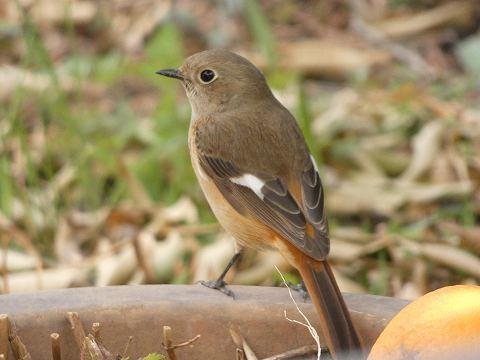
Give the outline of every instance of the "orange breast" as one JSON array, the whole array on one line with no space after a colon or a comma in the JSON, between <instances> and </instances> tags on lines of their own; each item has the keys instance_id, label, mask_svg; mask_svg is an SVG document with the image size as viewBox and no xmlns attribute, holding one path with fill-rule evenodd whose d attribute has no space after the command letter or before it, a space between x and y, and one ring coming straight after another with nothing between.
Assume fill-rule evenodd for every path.
<instances>
[{"instance_id":1,"label":"orange breast","mask_svg":"<svg viewBox=\"0 0 480 360\"><path fill-rule=\"evenodd\" d=\"M195 145L194 132L191 128L189 135L189 145L192 164L198 180L204 194L211 208L219 222L226 231L234 237L239 245L248 247L261 248L275 247L275 241L279 238L275 231L257 220L251 217L244 216L238 213L225 199L214 183L210 178L202 169L199 163Z\"/></svg>"}]
</instances>

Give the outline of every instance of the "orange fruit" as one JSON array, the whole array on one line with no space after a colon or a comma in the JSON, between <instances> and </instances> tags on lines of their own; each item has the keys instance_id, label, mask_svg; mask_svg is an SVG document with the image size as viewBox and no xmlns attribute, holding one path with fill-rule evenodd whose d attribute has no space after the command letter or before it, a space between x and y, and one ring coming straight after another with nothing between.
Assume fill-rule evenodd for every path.
<instances>
[{"instance_id":1,"label":"orange fruit","mask_svg":"<svg viewBox=\"0 0 480 360\"><path fill-rule=\"evenodd\" d=\"M388 324L375 343L369 355L368 360L427 359L480 359L480 286L466 285L456 285L442 288L429 293L412 302L400 311Z\"/></svg>"}]
</instances>

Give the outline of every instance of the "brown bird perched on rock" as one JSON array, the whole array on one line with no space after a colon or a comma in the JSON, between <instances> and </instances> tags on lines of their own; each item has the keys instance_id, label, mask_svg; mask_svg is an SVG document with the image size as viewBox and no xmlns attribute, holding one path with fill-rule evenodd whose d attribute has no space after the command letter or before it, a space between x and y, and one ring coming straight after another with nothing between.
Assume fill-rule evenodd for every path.
<instances>
[{"instance_id":1,"label":"brown bird perched on rock","mask_svg":"<svg viewBox=\"0 0 480 360\"><path fill-rule=\"evenodd\" d=\"M199 182L212 210L223 227L236 239L238 247L275 248L299 271L320 318L321 327L329 349L336 358L343 358L346 354L360 349L360 341L327 260L329 249L328 225L324 207L324 194L317 167L294 117L273 95L262 73L251 63L243 57L224 50L210 50L191 55L179 69L158 70L157 74L179 79L184 87L192 108L191 123L189 133L189 145L192 163ZM239 249L218 280L204 283L210 287L220 289L227 293L223 277L239 256Z\"/></svg>"}]
</instances>

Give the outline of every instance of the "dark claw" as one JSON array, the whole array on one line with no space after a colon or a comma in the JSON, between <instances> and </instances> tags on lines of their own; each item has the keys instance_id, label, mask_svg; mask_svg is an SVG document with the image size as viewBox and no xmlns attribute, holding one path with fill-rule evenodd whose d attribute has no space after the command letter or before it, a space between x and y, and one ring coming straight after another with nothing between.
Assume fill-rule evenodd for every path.
<instances>
[{"instance_id":1,"label":"dark claw","mask_svg":"<svg viewBox=\"0 0 480 360\"><path fill-rule=\"evenodd\" d=\"M212 280L208 281L202 280L198 282L202 285L211 289L214 289L219 291L226 295L235 299L234 293L225 285L227 285L225 281L216 279L218 280Z\"/></svg>"},{"instance_id":2,"label":"dark claw","mask_svg":"<svg viewBox=\"0 0 480 360\"><path fill-rule=\"evenodd\" d=\"M299 293L302 297L305 302L308 298L309 300L309 295L307 290L303 281L298 284L292 284L291 282L287 282L287 286L292 290Z\"/></svg>"},{"instance_id":3,"label":"dark claw","mask_svg":"<svg viewBox=\"0 0 480 360\"><path fill-rule=\"evenodd\" d=\"M237 262L241 255L241 252L236 252L231 259L217 280L211 281L199 281L200 284L209 288L221 291L221 292L230 297L235 298L234 294L231 290L227 288L225 281L223 280L230 268Z\"/></svg>"}]
</instances>

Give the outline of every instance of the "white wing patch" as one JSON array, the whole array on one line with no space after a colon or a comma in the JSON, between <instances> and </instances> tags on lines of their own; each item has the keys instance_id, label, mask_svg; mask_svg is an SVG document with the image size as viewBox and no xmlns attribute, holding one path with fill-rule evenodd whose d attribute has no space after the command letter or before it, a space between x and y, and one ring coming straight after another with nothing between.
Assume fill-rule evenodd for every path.
<instances>
[{"instance_id":1,"label":"white wing patch","mask_svg":"<svg viewBox=\"0 0 480 360\"><path fill-rule=\"evenodd\" d=\"M231 181L236 184L247 187L253 191L259 198L263 200L264 196L261 190L265 183L262 180L255 176L250 174L245 174L240 177L230 178L230 182Z\"/></svg>"}]
</instances>

